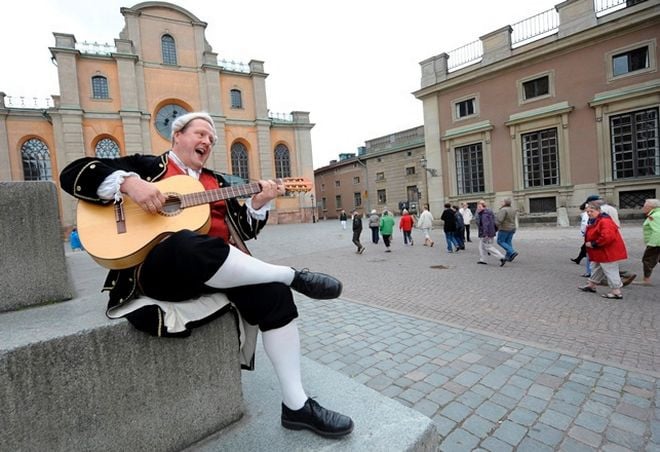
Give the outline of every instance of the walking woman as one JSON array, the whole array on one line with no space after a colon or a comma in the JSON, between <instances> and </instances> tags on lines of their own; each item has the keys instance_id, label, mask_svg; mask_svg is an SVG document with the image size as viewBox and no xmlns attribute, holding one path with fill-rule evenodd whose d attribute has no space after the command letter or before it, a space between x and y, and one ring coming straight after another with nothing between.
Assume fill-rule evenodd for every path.
<instances>
[{"instance_id":1,"label":"walking woman","mask_svg":"<svg viewBox=\"0 0 660 452\"><path fill-rule=\"evenodd\" d=\"M581 291L596 293L596 286L605 276L611 291L600 295L604 298L619 300L624 298L621 292L623 284L620 277L619 268L619 262L628 258L626 247L617 225L609 215L601 211L602 202L601 200L589 202L585 208L590 220L585 232L585 244L591 265L591 275L586 286L578 287Z\"/></svg>"}]
</instances>

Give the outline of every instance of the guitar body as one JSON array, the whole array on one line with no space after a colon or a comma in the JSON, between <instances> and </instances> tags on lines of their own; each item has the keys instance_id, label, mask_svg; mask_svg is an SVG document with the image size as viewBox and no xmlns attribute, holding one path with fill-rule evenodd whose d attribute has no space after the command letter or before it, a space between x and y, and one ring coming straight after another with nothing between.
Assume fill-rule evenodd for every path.
<instances>
[{"instance_id":1,"label":"guitar body","mask_svg":"<svg viewBox=\"0 0 660 452\"><path fill-rule=\"evenodd\" d=\"M204 188L200 182L190 176L174 176L154 183L168 199L163 213L153 214L145 211L128 197L119 205L123 210L123 227L117 221L117 204L102 205L81 201L77 205L77 227L81 241L86 251L102 266L111 269L123 269L137 265L143 261L152 248L170 234L185 229L206 233L210 228L210 205L206 203L184 208L178 208L176 200L178 195L204 192ZM173 201L169 201L170 196Z\"/></svg>"}]
</instances>

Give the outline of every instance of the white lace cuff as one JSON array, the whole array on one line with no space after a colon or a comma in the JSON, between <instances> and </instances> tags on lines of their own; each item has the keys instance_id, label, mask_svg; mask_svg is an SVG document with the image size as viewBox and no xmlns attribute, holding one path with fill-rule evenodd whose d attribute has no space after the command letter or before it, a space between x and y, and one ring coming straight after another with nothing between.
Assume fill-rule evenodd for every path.
<instances>
[{"instance_id":1,"label":"white lace cuff","mask_svg":"<svg viewBox=\"0 0 660 452\"><path fill-rule=\"evenodd\" d=\"M120 188L126 178L132 176L140 177L136 172L128 172L121 170L117 170L108 176L97 189L97 194L101 199L110 200L114 199L117 203L123 199Z\"/></svg>"}]
</instances>

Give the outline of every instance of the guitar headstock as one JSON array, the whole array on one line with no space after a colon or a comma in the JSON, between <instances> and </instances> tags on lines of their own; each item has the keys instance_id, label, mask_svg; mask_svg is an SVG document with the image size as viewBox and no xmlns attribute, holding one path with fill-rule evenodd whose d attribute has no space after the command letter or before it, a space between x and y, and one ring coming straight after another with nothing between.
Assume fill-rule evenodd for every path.
<instances>
[{"instance_id":1,"label":"guitar headstock","mask_svg":"<svg viewBox=\"0 0 660 452\"><path fill-rule=\"evenodd\" d=\"M282 183L285 187L286 193L301 192L308 192L312 190L312 183L309 179L302 177L288 177L279 179L277 181Z\"/></svg>"}]
</instances>

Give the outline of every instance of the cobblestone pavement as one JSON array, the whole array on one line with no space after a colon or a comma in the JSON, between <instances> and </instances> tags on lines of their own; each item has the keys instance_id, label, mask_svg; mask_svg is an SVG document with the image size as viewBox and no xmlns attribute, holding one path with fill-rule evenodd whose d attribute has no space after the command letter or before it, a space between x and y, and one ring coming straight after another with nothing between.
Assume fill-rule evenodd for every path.
<instances>
[{"instance_id":1,"label":"cobblestone pavement","mask_svg":"<svg viewBox=\"0 0 660 452\"><path fill-rule=\"evenodd\" d=\"M396 235L392 253L384 253L384 246L371 244L366 230L361 239L368 250L362 255L355 255L350 232L341 230L338 222L322 222L312 225L270 225L251 247L255 254L267 260L339 275L346 286L341 300L319 301L298 297L304 354L432 418L438 427L442 450L539 451L553 450L660 451L659 307L658 274L653 275L656 288L630 286L624 289L624 302L613 302L576 290L583 269L567 259L576 256L580 242L577 228L529 228L518 231L513 241L521 256L500 268L495 258L487 266L477 265L476 242L467 244L467 251L448 255L440 231L434 231L436 247L430 248L417 245L404 248L401 237ZM630 258L621 268L640 274L643 245L639 226L623 226Z\"/></svg>"},{"instance_id":2,"label":"cobblestone pavement","mask_svg":"<svg viewBox=\"0 0 660 452\"><path fill-rule=\"evenodd\" d=\"M265 260L329 273L338 277L344 282L343 298L461 327L537 344L583 357L601 360L636 369L655 371L660 368L660 268L653 273L654 287L631 285L623 289L624 301L608 301L595 294L579 292L577 286L585 283L584 268L568 260L577 255L581 243L578 228L537 227L520 229L515 235L513 243L519 253L514 262L500 268L498 259L491 258L488 265L478 265L477 239L466 245L466 251L447 254L442 229L433 230L434 248L420 246L423 241L420 231L412 232L418 240L413 247L403 245L401 235L396 233L391 253L384 253L384 244L371 244L368 228L361 236L366 250L362 255L355 254L350 231L342 231L338 220L305 225L272 225L265 228L259 238L250 244L251 251ZM628 249L629 259L620 267L641 276L641 258L644 248L640 225L625 225L622 230ZM605 293L608 289L602 286L598 292Z\"/></svg>"},{"instance_id":3,"label":"cobblestone pavement","mask_svg":"<svg viewBox=\"0 0 660 452\"><path fill-rule=\"evenodd\" d=\"M583 269L567 259L576 256L580 242L577 228L522 228L513 238L520 257L501 268L495 258L487 266L477 265L476 242L468 243L466 252L447 255L441 230L434 231L435 248L421 247L421 234L415 230L418 241L414 247L404 247L400 235L396 235L392 253L384 253L384 246L370 244L367 230L362 235L365 254L355 255L350 231L342 231L337 220L304 225L269 225L250 247L254 254L267 261L336 274L344 283L344 292L340 300L316 301L297 295L303 354L425 414L435 421L440 435L441 450L540 451L553 450L660 451L660 351L658 334L660 311L660 270L653 275L654 288L635 286L624 287L624 301L614 302L576 290ZM640 225L623 227L630 258L622 267L640 275L643 247ZM78 279L87 287L100 285L101 276L80 253L68 253Z\"/></svg>"}]
</instances>

